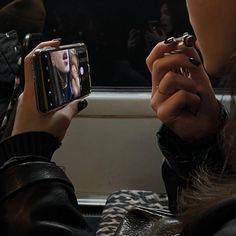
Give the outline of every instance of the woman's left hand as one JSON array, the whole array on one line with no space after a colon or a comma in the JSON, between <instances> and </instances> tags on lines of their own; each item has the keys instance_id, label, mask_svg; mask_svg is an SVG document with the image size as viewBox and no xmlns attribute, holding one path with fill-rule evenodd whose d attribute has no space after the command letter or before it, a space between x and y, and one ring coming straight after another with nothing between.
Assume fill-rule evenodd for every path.
<instances>
[{"instance_id":1,"label":"woman's left hand","mask_svg":"<svg viewBox=\"0 0 236 236\"><path fill-rule=\"evenodd\" d=\"M161 42L154 48L147 59L147 64L152 76L152 91L151 104L153 109L156 113L158 118L176 134L185 141L194 141L210 135L217 132L217 128L219 123L219 105L217 101L212 87L209 78L200 62L199 56L194 48L189 48L180 52L176 51L177 47L175 43L166 44Z\"/></svg>"}]
</instances>

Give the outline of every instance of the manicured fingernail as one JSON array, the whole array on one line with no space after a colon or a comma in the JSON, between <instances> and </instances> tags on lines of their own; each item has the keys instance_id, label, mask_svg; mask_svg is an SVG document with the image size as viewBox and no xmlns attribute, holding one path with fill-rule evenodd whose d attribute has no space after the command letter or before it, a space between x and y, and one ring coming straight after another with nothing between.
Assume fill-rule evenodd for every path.
<instances>
[{"instance_id":1,"label":"manicured fingernail","mask_svg":"<svg viewBox=\"0 0 236 236\"><path fill-rule=\"evenodd\" d=\"M191 57L190 59L189 57L189 61L194 65L197 66L201 65L201 62Z\"/></svg>"},{"instance_id":2,"label":"manicured fingernail","mask_svg":"<svg viewBox=\"0 0 236 236\"><path fill-rule=\"evenodd\" d=\"M78 111L82 111L84 109L88 106L88 104L87 100L83 100L79 102L78 105Z\"/></svg>"},{"instance_id":3,"label":"manicured fingernail","mask_svg":"<svg viewBox=\"0 0 236 236\"><path fill-rule=\"evenodd\" d=\"M173 43L175 38L173 37L169 37L171 38L167 38L164 42L166 44Z\"/></svg>"}]
</instances>

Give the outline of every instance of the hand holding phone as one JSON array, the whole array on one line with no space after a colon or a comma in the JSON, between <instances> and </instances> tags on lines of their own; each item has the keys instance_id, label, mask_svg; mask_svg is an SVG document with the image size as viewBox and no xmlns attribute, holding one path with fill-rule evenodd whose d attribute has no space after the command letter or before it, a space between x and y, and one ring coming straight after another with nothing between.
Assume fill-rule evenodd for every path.
<instances>
[{"instance_id":1,"label":"hand holding phone","mask_svg":"<svg viewBox=\"0 0 236 236\"><path fill-rule=\"evenodd\" d=\"M12 131L12 135L16 135L21 133L30 132L37 132L35 131L50 133L61 141L65 135L66 131L69 126L72 119L78 112L85 108L87 104L85 100L81 101L76 100L64 106L60 109L55 109L50 112L45 113L39 112L36 101L35 84L35 78L33 79L34 76L33 69L34 54L35 50L42 49L48 47L53 47L57 48L60 43L57 41L48 41L41 43L31 52L25 57L24 62L24 72L25 82L24 89L23 93L19 96L14 126Z\"/></svg>"},{"instance_id":2,"label":"hand holding phone","mask_svg":"<svg viewBox=\"0 0 236 236\"><path fill-rule=\"evenodd\" d=\"M59 108L68 103L76 99L84 98L84 97L89 95L91 90L91 83L90 72L87 48L84 43L78 43L76 44L68 45L64 45L57 48L52 47L48 47L36 50L33 62L35 74L35 84L36 96L37 104L39 111L44 113Z\"/></svg>"}]
</instances>

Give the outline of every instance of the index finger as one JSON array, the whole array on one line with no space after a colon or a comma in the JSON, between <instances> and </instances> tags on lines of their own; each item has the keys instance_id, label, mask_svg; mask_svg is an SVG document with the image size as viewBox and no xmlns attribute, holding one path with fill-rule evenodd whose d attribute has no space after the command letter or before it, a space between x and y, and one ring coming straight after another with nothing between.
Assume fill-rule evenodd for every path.
<instances>
[{"instance_id":1,"label":"index finger","mask_svg":"<svg viewBox=\"0 0 236 236\"><path fill-rule=\"evenodd\" d=\"M34 92L34 81L33 79L34 75L33 62L34 54L36 49L39 49L47 47L57 47L61 44L60 43L59 41L46 41L41 43L36 47L25 57L24 62L24 73L25 83L24 92L30 92L28 93Z\"/></svg>"},{"instance_id":2,"label":"index finger","mask_svg":"<svg viewBox=\"0 0 236 236\"><path fill-rule=\"evenodd\" d=\"M147 66L150 72L152 73L152 67L154 62L158 59L164 56L165 53L170 52L176 49L176 43L172 43L168 44L164 43L164 41L158 43L153 49L147 58L146 61Z\"/></svg>"},{"instance_id":3,"label":"index finger","mask_svg":"<svg viewBox=\"0 0 236 236\"><path fill-rule=\"evenodd\" d=\"M158 43L153 49L147 58L146 61L147 67L152 74L153 64L157 59L164 57L166 53L169 53L178 49L177 43L175 42L169 43L165 43L165 41ZM181 49L182 53L189 57L193 57L198 60L200 61L201 59L199 55L199 54L194 47L185 47Z\"/></svg>"}]
</instances>

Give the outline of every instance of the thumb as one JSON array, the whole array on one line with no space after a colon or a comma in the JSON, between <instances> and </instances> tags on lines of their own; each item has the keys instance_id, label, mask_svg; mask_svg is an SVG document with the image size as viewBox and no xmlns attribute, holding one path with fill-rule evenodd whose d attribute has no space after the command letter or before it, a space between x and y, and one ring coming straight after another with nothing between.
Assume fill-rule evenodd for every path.
<instances>
[{"instance_id":1,"label":"thumb","mask_svg":"<svg viewBox=\"0 0 236 236\"><path fill-rule=\"evenodd\" d=\"M24 62L24 66L25 86L24 90L28 93L34 93L34 85L35 75L33 61L35 57L35 50L40 49L47 47L57 47L61 44L60 43L59 41L47 41L41 43L25 57Z\"/></svg>"},{"instance_id":2,"label":"thumb","mask_svg":"<svg viewBox=\"0 0 236 236\"><path fill-rule=\"evenodd\" d=\"M74 101L68 104L68 105L61 109L61 112L65 113L68 119L71 120L76 116L76 114L84 109L88 106L88 104L87 100L83 100L81 101L77 100L75 101Z\"/></svg>"}]
</instances>

